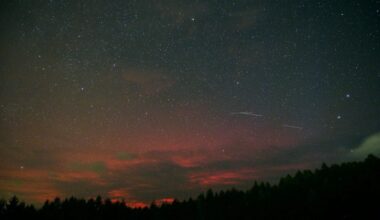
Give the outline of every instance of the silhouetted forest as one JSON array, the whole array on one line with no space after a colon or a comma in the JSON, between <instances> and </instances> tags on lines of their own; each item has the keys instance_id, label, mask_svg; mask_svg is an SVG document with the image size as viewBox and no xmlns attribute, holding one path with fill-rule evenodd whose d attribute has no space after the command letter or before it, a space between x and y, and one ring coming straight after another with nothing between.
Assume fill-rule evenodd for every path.
<instances>
[{"instance_id":1,"label":"silhouetted forest","mask_svg":"<svg viewBox=\"0 0 380 220\"><path fill-rule=\"evenodd\" d=\"M380 219L380 159L370 154L363 162L352 162L329 166L323 164L321 168L314 171L306 170L297 172L294 176L286 175L275 186L268 183L254 183L251 189L244 191L232 189L215 193L211 190L201 194L196 198L183 201L175 201L171 204L164 204L159 207L153 204L148 208L131 209L122 202L112 202L108 199L97 198L88 200L73 198L73 197L62 200L58 198L52 201L46 201L42 207L38 209L31 205L27 205L14 197L7 201L0 200L0 219L123 219Z\"/></svg>"}]
</instances>

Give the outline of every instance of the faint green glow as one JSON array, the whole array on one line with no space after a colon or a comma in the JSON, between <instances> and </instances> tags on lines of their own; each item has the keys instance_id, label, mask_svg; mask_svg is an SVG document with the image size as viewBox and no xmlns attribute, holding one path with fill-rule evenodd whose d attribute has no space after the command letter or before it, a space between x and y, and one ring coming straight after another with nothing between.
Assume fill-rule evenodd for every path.
<instances>
[{"instance_id":1,"label":"faint green glow","mask_svg":"<svg viewBox=\"0 0 380 220\"><path fill-rule=\"evenodd\" d=\"M116 158L120 160L130 160L135 159L135 155L131 154L127 152L119 152L116 154Z\"/></svg>"},{"instance_id":2,"label":"faint green glow","mask_svg":"<svg viewBox=\"0 0 380 220\"><path fill-rule=\"evenodd\" d=\"M76 162L69 165L69 168L75 171L91 171L100 174L104 173L107 169L105 163L101 161L95 161L97 162L88 163L84 163Z\"/></svg>"},{"instance_id":3,"label":"faint green glow","mask_svg":"<svg viewBox=\"0 0 380 220\"><path fill-rule=\"evenodd\" d=\"M380 155L380 133L376 133L376 134L370 136L366 138L363 142L357 149L352 152L355 156L360 157L365 157L370 154L379 155Z\"/></svg>"}]
</instances>

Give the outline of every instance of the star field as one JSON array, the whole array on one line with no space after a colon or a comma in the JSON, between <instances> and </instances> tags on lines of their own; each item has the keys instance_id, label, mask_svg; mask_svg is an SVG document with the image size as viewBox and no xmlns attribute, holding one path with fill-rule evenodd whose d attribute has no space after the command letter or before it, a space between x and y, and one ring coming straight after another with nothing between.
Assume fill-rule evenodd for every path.
<instances>
[{"instance_id":1,"label":"star field","mask_svg":"<svg viewBox=\"0 0 380 220\"><path fill-rule=\"evenodd\" d=\"M371 135L378 135L380 128L380 62L380 3L374 0L364 1L204 1L50 1L1 1L0 29L0 197L8 197L15 194L36 204L58 196L92 197L98 195L115 199L124 198L131 205L149 204L153 200L176 198L183 199L208 189L249 188L255 180L276 180L280 175L301 169L318 167L322 162L339 162L359 157L356 153Z\"/></svg>"}]
</instances>

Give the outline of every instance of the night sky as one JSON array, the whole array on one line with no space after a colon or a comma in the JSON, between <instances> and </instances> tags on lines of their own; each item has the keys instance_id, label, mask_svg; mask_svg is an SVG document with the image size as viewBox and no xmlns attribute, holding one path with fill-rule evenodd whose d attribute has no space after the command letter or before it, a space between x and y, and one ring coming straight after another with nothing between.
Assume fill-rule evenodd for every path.
<instances>
[{"instance_id":1,"label":"night sky","mask_svg":"<svg viewBox=\"0 0 380 220\"><path fill-rule=\"evenodd\" d=\"M276 181L282 175L303 169L319 167L322 162L331 163L362 159L367 153L380 153L380 1L282 0L164 1L65 1L61 0L39 1L10 1L1 1L0 10L0 197L6 198L16 195L29 202L38 204L47 199L72 196L88 198L99 195L115 199L125 199L132 207L156 201L169 201L173 198L184 199L211 188L216 190L232 188L249 189L255 180Z\"/></svg>"}]
</instances>

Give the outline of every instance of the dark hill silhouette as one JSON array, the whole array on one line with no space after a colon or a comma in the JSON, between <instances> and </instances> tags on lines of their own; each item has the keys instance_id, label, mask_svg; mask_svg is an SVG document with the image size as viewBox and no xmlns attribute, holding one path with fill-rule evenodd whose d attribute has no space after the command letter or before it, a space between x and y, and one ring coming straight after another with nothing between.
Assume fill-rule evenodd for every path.
<instances>
[{"instance_id":1,"label":"dark hill silhouette","mask_svg":"<svg viewBox=\"0 0 380 220\"><path fill-rule=\"evenodd\" d=\"M352 162L329 166L324 165L313 172L309 170L299 171L293 176L288 175L282 178L276 186L268 183L255 183L249 191L241 191L234 189L215 193L211 190L201 194L195 199L190 199L180 202L176 200L171 204L164 204L159 207L153 204L148 208L133 209L125 206L123 202L112 203L109 199L103 200L100 196L95 199L84 200L71 197L63 200L57 198L53 201L46 201L42 208L36 209L31 205L27 205L14 197L7 201L0 200L0 219L118 219L380 219L380 159L370 154L363 162Z\"/></svg>"}]
</instances>

